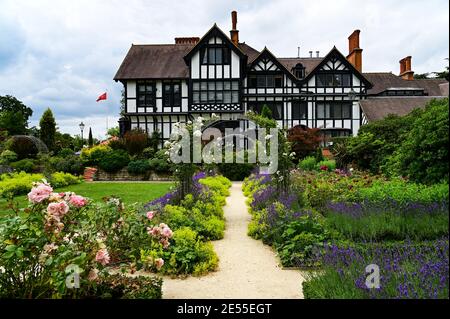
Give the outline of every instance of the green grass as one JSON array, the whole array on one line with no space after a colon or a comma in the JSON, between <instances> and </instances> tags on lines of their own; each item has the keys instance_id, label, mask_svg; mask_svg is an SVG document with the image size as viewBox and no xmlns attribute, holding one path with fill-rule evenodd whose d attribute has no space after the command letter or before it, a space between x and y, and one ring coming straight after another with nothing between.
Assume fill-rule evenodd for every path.
<instances>
[{"instance_id":1,"label":"green grass","mask_svg":"<svg viewBox=\"0 0 450 319\"><path fill-rule=\"evenodd\" d=\"M95 201L102 201L102 197L114 195L119 197L123 200L125 204L137 203L146 203L151 200L161 196L168 192L173 183L123 183L118 182L114 183L83 183L55 189L55 192L59 192L72 191L82 196L87 197ZM0 198L0 216L8 214L8 211L12 212L7 205L7 200ZM20 208L26 207L28 203L25 195L14 197L14 201L18 203Z\"/></svg>"}]
</instances>

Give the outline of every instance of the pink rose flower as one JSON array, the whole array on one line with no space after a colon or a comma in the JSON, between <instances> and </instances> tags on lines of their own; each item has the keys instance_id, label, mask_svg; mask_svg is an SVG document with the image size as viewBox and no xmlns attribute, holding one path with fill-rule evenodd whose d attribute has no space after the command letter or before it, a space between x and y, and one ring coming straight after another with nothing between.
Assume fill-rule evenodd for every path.
<instances>
[{"instance_id":1,"label":"pink rose flower","mask_svg":"<svg viewBox=\"0 0 450 319\"><path fill-rule=\"evenodd\" d=\"M83 197L78 195L71 195L69 201L69 203L76 207L82 207L86 205L87 204L87 200Z\"/></svg>"},{"instance_id":2,"label":"pink rose flower","mask_svg":"<svg viewBox=\"0 0 450 319\"><path fill-rule=\"evenodd\" d=\"M34 186L28 194L28 197L29 201L36 204L41 202L49 197L53 191L53 189L50 185L42 183L40 183L35 188Z\"/></svg>"},{"instance_id":3,"label":"pink rose flower","mask_svg":"<svg viewBox=\"0 0 450 319\"><path fill-rule=\"evenodd\" d=\"M159 270L160 270L164 264L164 260L161 258L157 258L155 261L155 265L158 271Z\"/></svg>"},{"instance_id":4,"label":"pink rose flower","mask_svg":"<svg viewBox=\"0 0 450 319\"><path fill-rule=\"evenodd\" d=\"M154 211L150 211L146 213L146 215L149 220L153 219L154 215Z\"/></svg>"},{"instance_id":5,"label":"pink rose flower","mask_svg":"<svg viewBox=\"0 0 450 319\"><path fill-rule=\"evenodd\" d=\"M172 230L167 226L163 228L162 231L162 235L167 238L171 238L173 234Z\"/></svg>"},{"instance_id":6,"label":"pink rose flower","mask_svg":"<svg viewBox=\"0 0 450 319\"><path fill-rule=\"evenodd\" d=\"M69 207L66 202L62 201L63 202L50 203L47 208L47 212L54 217L55 217L58 219L62 217L69 211Z\"/></svg>"},{"instance_id":7,"label":"pink rose flower","mask_svg":"<svg viewBox=\"0 0 450 319\"><path fill-rule=\"evenodd\" d=\"M98 277L98 271L99 273L98 269L94 268L92 269L91 269L88 275L88 280L91 281L95 281Z\"/></svg>"},{"instance_id":8,"label":"pink rose flower","mask_svg":"<svg viewBox=\"0 0 450 319\"><path fill-rule=\"evenodd\" d=\"M97 253L95 258L97 262L98 262L104 266L108 264L110 261L110 257L108 252L106 248L102 249L100 249Z\"/></svg>"}]
</instances>

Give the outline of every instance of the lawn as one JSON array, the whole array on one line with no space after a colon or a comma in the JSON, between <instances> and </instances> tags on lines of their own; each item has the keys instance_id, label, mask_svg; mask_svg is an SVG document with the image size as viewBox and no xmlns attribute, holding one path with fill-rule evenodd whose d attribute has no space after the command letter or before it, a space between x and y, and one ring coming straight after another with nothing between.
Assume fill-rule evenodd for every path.
<instances>
[{"instance_id":1,"label":"lawn","mask_svg":"<svg viewBox=\"0 0 450 319\"><path fill-rule=\"evenodd\" d=\"M129 204L137 202L144 203L161 196L168 192L169 188L174 184L169 182L165 183L122 183L118 182L112 183L105 183L84 183L72 185L61 188L55 189L55 192L60 192L71 191L83 196L87 197L95 201L101 201L103 197L114 195L119 197L123 200L125 204ZM26 195L16 196L15 200L19 205L20 208L26 207L27 203ZM4 199L0 199L0 216L5 214L8 212L7 201Z\"/></svg>"}]
</instances>

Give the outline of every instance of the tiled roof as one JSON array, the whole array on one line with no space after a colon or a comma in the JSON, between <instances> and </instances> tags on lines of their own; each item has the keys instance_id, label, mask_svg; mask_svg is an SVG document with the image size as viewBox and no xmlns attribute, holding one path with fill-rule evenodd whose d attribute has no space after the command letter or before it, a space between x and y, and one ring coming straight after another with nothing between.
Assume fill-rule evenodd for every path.
<instances>
[{"instance_id":1,"label":"tiled roof","mask_svg":"<svg viewBox=\"0 0 450 319\"><path fill-rule=\"evenodd\" d=\"M278 61L281 63L290 71L299 63L301 63L305 68L305 76L306 76L324 59L322 58L278 58Z\"/></svg>"},{"instance_id":2,"label":"tiled roof","mask_svg":"<svg viewBox=\"0 0 450 319\"><path fill-rule=\"evenodd\" d=\"M359 103L364 113L369 121L379 120L385 117L390 114L394 114L400 116L406 115L416 108L423 108L429 101L437 97L421 96L415 97L375 97L362 100Z\"/></svg>"},{"instance_id":3,"label":"tiled roof","mask_svg":"<svg viewBox=\"0 0 450 319\"><path fill-rule=\"evenodd\" d=\"M390 88L423 88L428 96L442 96L441 90L439 85L443 83L449 83L444 79L425 79L405 80L398 76L390 72L378 72L374 73L362 73L373 85L372 89L367 90L369 95L373 95L378 94Z\"/></svg>"},{"instance_id":4,"label":"tiled roof","mask_svg":"<svg viewBox=\"0 0 450 319\"><path fill-rule=\"evenodd\" d=\"M183 58L192 48L194 44L164 44L160 45L132 45L130 49L115 76L113 80L142 79L153 79L176 78L187 78L189 75L189 69Z\"/></svg>"}]
</instances>

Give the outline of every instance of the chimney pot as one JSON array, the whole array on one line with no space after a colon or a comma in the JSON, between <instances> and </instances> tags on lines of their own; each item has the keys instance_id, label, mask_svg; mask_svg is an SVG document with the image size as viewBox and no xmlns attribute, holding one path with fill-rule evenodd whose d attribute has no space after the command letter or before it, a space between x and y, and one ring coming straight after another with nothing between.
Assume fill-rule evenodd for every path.
<instances>
[{"instance_id":1,"label":"chimney pot","mask_svg":"<svg viewBox=\"0 0 450 319\"><path fill-rule=\"evenodd\" d=\"M312 59L313 55L313 51L309 51L310 56Z\"/></svg>"},{"instance_id":2,"label":"chimney pot","mask_svg":"<svg viewBox=\"0 0 450 319\"><path fill-rule=\"evenodd\" d=\"M360 30L354 30L352 34L348 37L349 43L349 53L347 57L347 60L360 72L362 72L362 51L363 51L360 47L359 39L360 31Z\"/></svg>"},{"instance_id":3,"label":"chimney pot","mask_svg":"<svg viewBox=\"0 0 450 319\"><path fill-rule=\"evenodd\" d=\"M316 57L319 57L320 53L320 51L316 51Z\"/></svg>"},{"instance_id":4,"label":"chimney pot","mask_svg":"<svg viewBox=\"0 0 450 319\"><path fill-rule=\"evenodd\" d=\"M414 73L411 69L411 61L412 57L411 56L407 56L399 61L400 65L400 77L405 80L413 80L414 78Z\"/></svg>"},{"instance_id":5,"label":"chimney pot","mask_svg":"<svg viewBox=\"0 0 450 319\"><path fill-rule=\"evenodd\" d=\"M194 44L194 45L198 43L200 38L198 37L176 37L175 40L175 44Z\"/></svg>"},{"instance_id":6,"label":"chimney pot","mask_svg":"<svg viewBox=\"0 0 450 319\"><path fill-rule=\"evenodd\" d=\"M239 41L239 32L237 29L237 13L236 11L232 11L231 13L232 21L232 30L231 28L230 33L231 41L236 45L238 45Z\"/></svg>"}]
</instances>

